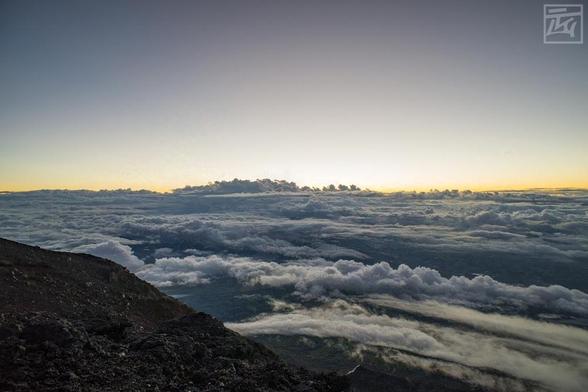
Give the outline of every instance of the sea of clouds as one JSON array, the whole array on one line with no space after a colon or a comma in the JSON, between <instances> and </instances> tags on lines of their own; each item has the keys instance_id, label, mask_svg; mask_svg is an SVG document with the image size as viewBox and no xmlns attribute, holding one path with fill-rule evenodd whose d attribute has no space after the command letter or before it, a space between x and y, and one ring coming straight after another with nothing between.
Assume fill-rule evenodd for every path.
<instances>
[{"instance_id":1,"label":"sea of clouds","mask_svg":"<svg viewBox=\"0 0 588 392\"><path fill-rule=\"evenodd\" d=\"M283 298L269 298L270 303L288 304L248 319L231 322L228 326L247 335L303 335L324 338L346 338L361 350L379 350L383 360L400 361L424 368L439 369L498 389L525 390L529 384L556 391L579 391L588 381L588 336L585 328L588 309L588 191L503 192L499 193L443 192L381 194L363 191L322 191L297 188L290 183L268 183L187 188L169 194L123 191L46 191L0 194L0 237L53 249L88 253L116 261L145 280L163 289L209 287L228 280L249 290L275 289L288 294ZM506 382L510 377L523 380L519 383Z\"/></svg>"}]
</instances>

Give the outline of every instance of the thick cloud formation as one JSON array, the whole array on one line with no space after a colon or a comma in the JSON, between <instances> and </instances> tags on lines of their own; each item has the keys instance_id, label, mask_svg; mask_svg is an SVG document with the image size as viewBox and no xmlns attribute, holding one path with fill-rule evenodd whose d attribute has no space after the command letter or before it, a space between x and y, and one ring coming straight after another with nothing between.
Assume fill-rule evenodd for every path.
<instances>
[{"instance_id":1,"label":"thick cloud formation","mask_svg":"<svg viewBox=\"0 0 588 392\"><path fill-rule=\"evenodd\" d=\"M201 186L187 186L173 191L177 194L222 194L245 193L276 193L287 192L291 193L302 192L322 192L360 191L361 189L354 185L347 185L339 184L338 186L332 185L321 188L311 188L307 186L300 187L295 183L282 180L258 179L254 181L248 180L233 179L232 181L217 181Z\"/></svg>"},{"instance_id":2,"label":"thick cloud formation","mask_svg":"<svg viewBox=\"0 0 588 392\"><path fill-rule=\"evenodd\" d=\"M234 278L245 284L278 287L291 286L302 298L313 299L327 296L358 295L381 293L389 294L401 298L435 299L453 303L459 303L472 307L495 306L507 306L524 310L530 307L535 307L543 311L588 316L588 294L556 285L545 287L533 285L528 287L520 287L501 283L487 276L477 276L471 279L462 276L442 277L438 271L422 267L411 268L404 264L395 269L386 262L369 265L354 261L346 260L332 262L320 259L282 263L257 261L249 258L226 258L214 255L206 257L163 258L138 270L137 275L157 286L177 286L210 283L211 279L227 277Z\"/></svg>"},{"instance_id":3,"label":"thick cloud formation","mask_svg":"<svg viewBox=\"0 0 588 392\"><path fill-rule=\"evenodd\" d=\"M236 266L224 268L230 277L249 259L260 272L259 283L268 286L294 284L299 293L312 297L340 291L350 293L386 293L416 297L445 298L479 304L502 302L516 307L543 306L562 312L584 313L586 306L584 293L588 290L588 192L576 191L500 193L445 192L380 194L364 192L334 192L288 191L289 183L232 181L206 188L206 192L178 192L173 194L121 191L97 192L44 191L0 194L0 236L53 249L87 252L114 259L160 286L195 284L209 281L212 275L203 266L214 261L218 264L240 261ZM253 185L264 192L245 194L209 194L247 189ZM221 257L217 260L189 259L189 255ZM308 267L309 260L318 260L319 265ZM161 261L174 256L176 261ZM141 270L142 260L149 265Z\"/></svg>"},{"instance_id":4,"label":"thick cloud formation","mask_svg":"<svg viewBox=\"0 0 588 392\"><path fill-rule=\"evenodd\" d=\"M197 252L201 254L230 254L270 261L316 258L357 260L369 264L385 260L393 265L426 266L437 270L445 276L458 275L487 274L498 280L512 284L560 285L588 291L588 280L581 278L588 273L588 193L579 191L500 193L445 192L381 194L353 192L272 191L273 187L288 187L282 182L255 185L264 192L229 194L225 192L247 190L252 184L245 182L229 182L206 192L182 191L172 194L120 191L98 192L47 191L0 194L0 236L53 249L71 250L83 245L92 245L111 240L131 245L136 255L147 262L165 256L182 256ZM171 249L165 255L161 249Z\"/></svg>"}]
</instances>

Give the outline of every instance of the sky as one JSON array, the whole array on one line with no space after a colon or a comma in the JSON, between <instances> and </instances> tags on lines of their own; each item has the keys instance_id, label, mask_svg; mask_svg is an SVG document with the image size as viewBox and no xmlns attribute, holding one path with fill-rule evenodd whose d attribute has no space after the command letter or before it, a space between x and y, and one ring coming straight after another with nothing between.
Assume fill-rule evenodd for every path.
<instances>
[{"instance_id":1,"label":"sky","mask_svg":"<svg viewBox=\"0 0 588 392\"><path fill-rule=\"evenodd\" d=\"M381 190L445 188L495 189L541 187L588 187L588 46L584 45L543 45L542 1L244 1L1 1L0 7L0 190L142 188L164 191L179 187L235 178L281 178L307 185L350 183Z\"/></svg>"}]
</instances>

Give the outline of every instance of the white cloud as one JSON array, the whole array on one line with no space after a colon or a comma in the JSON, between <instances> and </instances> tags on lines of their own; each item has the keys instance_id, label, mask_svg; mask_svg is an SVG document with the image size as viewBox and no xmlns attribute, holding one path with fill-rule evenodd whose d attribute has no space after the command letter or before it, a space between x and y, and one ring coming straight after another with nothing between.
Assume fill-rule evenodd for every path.
<instances>
[{"instance_id":1,"label":"white cloud","mask_svg":"<svg viewBox=\"0 0 588 392\"><path fill-rule=\"evenodd\" d=\"M227 323L226 326L244 335L304 335L324 338L333 337L341 337L364 345L399 349L438 361L436 368L442 369L448 361L454 364L459 364L490 374L492 370L500 372L522 379L540 383L551 390L559 392L582 392L588 380L588 354L553 348L539 343L523 341L479 331L442 326L427 322L417 321L371 313L358 304L352 304L342 300L336 300L311 309L297 308L287 313L275 313L259 316L250 320L238 323ZM574 333L582 337L583 342L588 341L588 332L575 329ZM549 340L549 331L546 336L541 336L538 340ZM535 333L542 334L542 330L534 325Z\"/></svg>"},{"instance_id":2,"label":"white cloud","mask_svg":"<svg viewBox=\"0 0 588 392\"><path fill-rule=\"evenodd\" d=\"M463 304L471 307L486 306L508 306L523 309L530 307L536 307L549 312L588 315L588 294L556 285L519 287L499 282L487 276L478 276L471 279L463 276L443 277L437 270L421 267L411 268L405 265L393 269L387 261L371 265L349 260L341 260L334 262L318 259L282 263L258 261L250 258L236 257L222 257L213 255L202 257L190 256L183 258L169 258L159 259L153 264L149 264L137 271L137 275L157 286L186 285L209 283L210 279L228 276L248 285L260 285L273 287L292 286L295 291L304 298L318 298L322 296L336 296L341 293L358 295L380 293L393 295L400 298L435 299L446 302Z\"/></svg>"},{"instance_id":3,"label":"white cloud","mask_svg":"<svg viewBox=\"0 0 588 392\"><path fill-rule=\"evenodd\" d=\"M85 253L111 260L125 267L130 271L135 272L144 266L144 262L134 255L130 246L121 244L118 242L110 241L100 243L80 246L72 250L78 253Z\"/></svg>"},{"instance_id":4,"label":"white cloud","mask_svg":"<svg viewBox=\"0 0 588 392\"><path fill-rule=\"evenodd\" d=\"M297 309L289 313L279 313L266 316L262 316L251 321L240 323L226 323L228 327L246 335L264 335L269 334L292 335L307 335L321 337L345 337L355 341L367 344L400 347L422 351L436 351L442 348L434 338L416 329L406 320L392 319L386 316L372 315L360 306L351 304L341 300L336 300L322 307L307 309ZM330 322L325 322L331 317Z\"/></svg>"},{"instance_id":5,"label":"white cloud","mask_svg":"<svg viewBox=\"0 0 588 392\"><path fill-rule=\"evenodd\" d=\"M363 303L367 303L385 308L396 309L415 314L447 320L497 334L556 348L570 352L576 352L588 357L588 332L578 328L542 321L538 321L516 316L510 316L493 313L485 313L459 306L451 305L434 301L406 301L386 295L371 295L358 299Z\"/></svg>"}]
</instances>

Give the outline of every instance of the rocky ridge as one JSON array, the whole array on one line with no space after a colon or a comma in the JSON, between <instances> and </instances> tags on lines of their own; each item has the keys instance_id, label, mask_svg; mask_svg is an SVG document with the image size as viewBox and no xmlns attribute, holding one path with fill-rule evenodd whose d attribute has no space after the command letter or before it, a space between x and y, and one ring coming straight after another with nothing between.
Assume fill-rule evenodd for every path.
<instances>
[{"instance_id":1,"label":"rocky ridge","mask_svg":"<svg viewBox=\"0 0 588 392\"><path fill-rule=\"evenodd\" d=\"M89 255L55 252L0 239L0 391L273 391L342 391L348 389L348 379L332 374L318 374L287 365L268 349L224 327L221 321L195 310L166 295L113 262Z\"/></svg>"}]
</instances>

